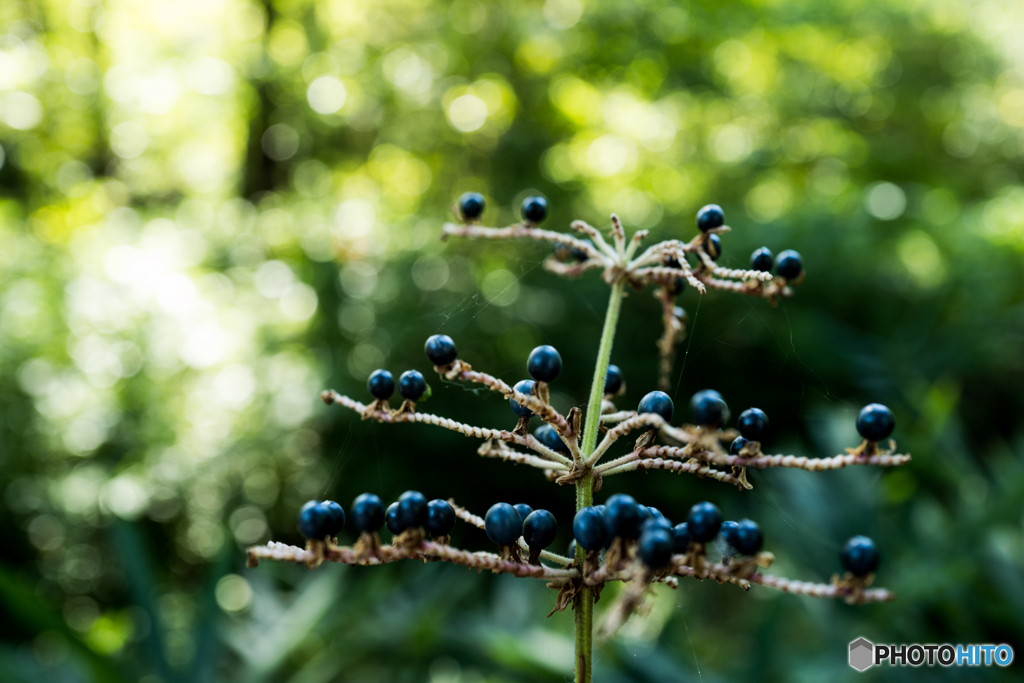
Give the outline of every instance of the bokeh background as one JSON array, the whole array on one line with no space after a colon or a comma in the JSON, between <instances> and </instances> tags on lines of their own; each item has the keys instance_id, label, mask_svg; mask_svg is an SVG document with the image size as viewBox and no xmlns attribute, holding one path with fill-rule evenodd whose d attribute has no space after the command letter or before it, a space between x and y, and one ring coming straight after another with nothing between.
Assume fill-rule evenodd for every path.
<instances>
[{"instance_id":1,"label":"bokeh background","mask_svg":"<svg viewBox=\"0 0 1024 683\"><path fill-rule=\"evenodd\" d=\"M479 513L498 500L552 509L568 542L573 494L522 468L476 457L476 442L424 426L383 427L317 401L324 387L365 398L365 379L374 368L430 370L421 345L432 332L452 334L466 359L512 382L524 375L528 350L542 341L559 347L567 369L552 389L558 406L584 405L608 289L594 275L569 283L543 271L543 244L441 243L439 231L459 193L475 189L487 195L486 224L507 225L527 192L548 196L555 230L577 217L604 227L612 210L656 239L692 237L697 207L720 202L734 231L725 238L724 265L743 266L754 247L799 249L809 274L796 297L778 306L719 293L682 295L691 322L672 388L681 420L694 390L717 387L734 410L759 405L772 417L770 451L829 456L857 443L853 422L859 405L880 400L895 409L899 447L915 459L899 471L754 472L751 493L661 472L608 479L602 495L627 491L678 521L698 499L760 521L783 576L828 581L848 535L871 534L884 554L878 582L898 592L898 602L865 608L693 581L654 593L649 611L597 650L599 681L853 680L845 646L860 635L877 642L1003 642L1024 647L1024 140L1024 11L1017 0L665 1L197 0L5 0L0 7L0 676L10 681L292 681L567 681L571 676L571 614L545 618L555 594L541 584L432 564L360 568L244 567L244 547L273 538L296 543L295 512L308 498L328 496L347 504L365 490L391 501L407 488L457 500ZM648 291L628 298L613 359L627 372L627 407L655 385L658 306ZM484 426L511 427L514 418L499 399L435 381L426 410ZM1019 662L1009 669L915 670L925 680L1019 679ZM474 550L489 547L481 531L459 526L454 543ZM902 681L905 670L880 670L866 678Z\"/></svg>"}]
</instances>

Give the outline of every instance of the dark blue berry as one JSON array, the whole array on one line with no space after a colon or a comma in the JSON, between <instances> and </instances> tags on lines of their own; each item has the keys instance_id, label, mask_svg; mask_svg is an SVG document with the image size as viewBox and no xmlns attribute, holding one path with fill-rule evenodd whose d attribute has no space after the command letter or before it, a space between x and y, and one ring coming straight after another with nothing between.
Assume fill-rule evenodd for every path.
<instances>
[{"instance_id":1,"label":"dark blue berry","mask_svg":"<svg viewBox=\"0 0 1024 683\"><path fill-rule=\"evenodd\" d=\"M641 521L639 506L631 496L624 494L615 494L608 499L605 505L604 520L612 537L636 538L638 534L638 527Z\"/></svg>"},{"instance_id":2,"label":"dark blue berry","mask_svg":"<svg viewBox=\"0 0 1024 683\"><path fill-rule=\"evenodd\" d=\"M737 421L737 427L743 437L751 441L763 442L767 435L769 422L766 414L761 410L757 408L749 408L741 413Z\"/></svg>"},{"instance_id":3,"label":"dark blue berry","mask_svg":"<svg viewBox=\"0 0 1024 683\"><path fill-rule=\"evenodd\" d=\"M607 549L611 546L614 536L609 529L607 519L607 506L603 504L592 507L599 512L603 521L607 532L605 541L603 547Z\"/></svg>"},{"instance_id":4,"label":"dark blue berry","mask_svg":"<svg viewBox=\"0 0 1024 683\"><path fill-rule=\"evenodd\" d=\"M700 502L691 508L687 521L689 535L692 540L701 543L707 543L714 539L718 533L722 523L722 516L720 510L713 504L709 502Z\"/></svg>"},{"instance_id":5,"label":"dark blue berry","mask_svg":"<svg viewBox=\"0 0 1024 683\"><path fill-rule=\"evenodd\" d=\"M466 192L460 196L458 203L460 213L463 219L468 220L472 220L480 217L485 207L485 199L482 194L475 192Z\"/></svg>"},{"instance_id":6,"label":"dark blue berry","mask_svg":"<svg viewBox=\"0 0 1024 683\"><path fill-rule=\"evenodd\" d=\"M624 379L623 373L619 367L613 364L608 366L605 382L604 390L605 394L616 395L621 391L623 385Z\"/></svg>"},{"instance_id":7,"label":"dark blue berry","mask_svg":"<svg viewBox=\"0 0 1024 683\"><path fill-rule=\"evenodd\" d=\"M890 409L881 404L875 403L865 406L859 413L856 424L858 432L869 441L876 442L884 440L892 434L895 426L895 418Z\"/></svg>"},{"instance_id":8,"label":"dark blue berry","mask_svg":"<svg viewBox=\"0 0 1024 683\"><path fill-rule=\"evenodd\" d=\"M334 501L324 501L330 515L330 524L328 530L328 536L336 536L344 529L346 518L344 510L341 505Z\"/></svg>"},{"instance_id":9,"label":"dark blue berry","mask_svg":"<svg viewBox=\"0 0 1024 683\"><path fill-rule=\"evenodd\" d=\"M533 380L525 379L515 384L513 388L518 392L525 395L531 395L535 384ZM529 408L519 403L514 399L510 399L510 406L515 414L521 417L530 417L533 413Z\"/></svg>"},{"instance_id":10,"label":"dark blue berry","mask_svg":"<svg viewBox=\"0 0 1024 683\"><path fill-rule=\"evenodd\" d=\"M538 427L534 432L534 436L545 446L557 452L564 453L569 453L569 448L551 425L546 423Z\"/></svg>"},{"instance_id":11,"label":"dark blue berry","mask_svg":"<svg viewBox=\"0 0 1024 683\"><path fill-rule=\"evenodd\" d=\"M717 234L708 234L703 241L703 247L705 252L712 260L717 261L722 252L722 245L721 240Z\"/></svg>"},{"instance_id":12,"label":"dark blue berry","mask_svg":"<svg viewBox=\"0 0 1024 683\"><path fill-rule=\"evenodd\" d=\"M674 547L674 536L671 531L660 527L648 527L640 537L638 548L638 555L644 564L653 569L658 569L664 567L670 562Z\"/></svg>"},{"instance_id":13,"label":"dark blue berry","mask_svg":"<svg viewBox=\"0 0 1024 683\"><path fill-rule=\"evenodd\" d=\"M653 514L647 506L637 503L638 521L637 523L638 527L638 533L644 522L653 516Z\"/></svg>"},{"instance_id":14,"label":"dark blue berry","mask_svg":"<svg viewBox=\"0 0 1024 683\"><path fill-rule=\"evenodd\" d=\"M719 393L714 390L708 389L697 392L691 399L690 408L696 422L699 426L714 427L722 427L729 418L729 409Z\"/></svg>"},{"instance_id":15,"label":"dark blue berry","mask_svg":"<svg viewBox=\"0 0 1024 683\"><path fill-rule=\"evenodd\" d=\"M548 204L546 199L540 196L532 196L525 198L521 206L521 215L524 220L531 223L540 223L546 218L548 210Z\"/></svg>"},{"instance_id":16,"label":"dark blue berry","mask_svg":"<svg viewBox=\"0 0 1024 683\"><path fill-rule=\"evenodd\" d=\"M673 415L674 406L671 398L664 392L658 390L647 393L641 400L636 411L640 414L650 413L660 415L665 422L670 422Z\"/></svg>"},{"instance_id":17,"label":"dark blue berry","mask_svg":"<svg viewBox=\"0 0 1024 683\"><path fill-rule=\"evenodd\" d=\"M841 553L841 561L844 568L855 576L862 577L876 571L880 560L879 551L873 540L865 536L855 536L847 541Z\"/></svg>"},{"instance_id":18,"label":"dark blue berry","mask_svg":"<svg viewBox=\"0 0 1024 683\"><path fill-rule=\"evenodd\" d=\"M674 553L679 554L685 553L688 549L690 541L687 523L684 522L679 524L674 527Z\"/></svg>"},{"instance_id":19,"label":"dark blue berry","mask_svg":"<svg viewBox=\"0 0 1024 683\"><path fill-rule=\"evenodd\" d=\"M799 277L803 271L803 265L802 258L799 253L793 250L785 250L779 254L776 264L776 270L778 275L788 280L793 280Z\"/></svg>"},{"instance_id":20,"label":"dark blue berry","mask_svg":"<svg viewBox=\"0 0 1024 683\"><path fill-rule=\"evenodd\" d=\"M305 538L312 540L322 540L329 536L334 519L333 514L325 502L310 500L302 507L298 516L298 529Z\"/></svg>"},{"instance_id":21,"label":"dark blue berry","mask_svg":"<svg viewBox=\"0 0 1024 683\"><path fill-rule=\"evenodd\" d=\"M426 391L427 385L423 376L418 370L408 370L401 375L399 381L399 392L402 397L410 401L417 401Z\"/></svg>"},{"instance_id":22,"label":"dark blue berry","mask_svg":"<svg viewBox=\"0 0 1024 683\"><path fill-rule=\"evenodd\" d=\"M743 519L738 524L734 532L734 540L730 543L741 555L752 556L758 553L761 549L763 545L763 535L760 526L754 521L747 519Z\"/></svg>"},{"instance_id":23,"label":"dark blue berry","mask_svg":"<svg viewBox=\"0 0 1024 683\"><path fill-rule=\"evenodd\" d=\"M560 374L562 367L562 360L559 353L552 345L542 345L533 349L528 358L528 371L533 380L549 383L555 380Z\"/></svg>"},{"instance_id":24,"label":"dark blue berry","mask_svg":"<svg viewBox=\"0 0 1024 683\"><path fill-rule=\"evenodd\" d=\"M735 548L736 532L739 523L734 521L725 521L721 524L719 532L727 544Z\"/></svg>"},{"instance_id":25,"label":"dark blue berry","mask_svg":"<svg viewBox=\"0 0 1024 683\"><path fill-rule=\"evenodd\" d=\"M557 533L557 523L553 514L546 510L537 510L528 515L523 523L522 534L527 545L532 551L541 550L551 545Z\"/></svg>"},{"instance_id":26,"label":"dark blue berry","mask_svg":"<svg viewBox=\"0 0 1024 683\"><path fill-rule=\"evenodd\" d=\"M388 507L385 514L385 518L387 529L394 535L398 535L405 531L406 527L401 521L399 517L399 506L398 502L393 502Z\"/></svg>"},{"instance_id":27,"label":"dark blue berry","mask_svg":"<svg viewBox=\"0 0 1024 683\"><path fill-rule=\"evenodd\" d=\"M454 342L448 335L436 334L428 338L425 344L425 352L429 360L436 366L445 366L450 364L456 360L457 356L457 348Z\"/></svg>"},{"instance_id":28,"label":"dark blue berry","mask_svg":"<svg viewBox=\"0 0 1024 683\"><path fill-rule=\"evenodd\" d=\"M701 208L696 215L696 220L697 226L701 231L705 231L722 226L725 222L724 212L721 207L715 204L710 204Z\"/></svg>"},{"instance_id":29,"label":"dark blue berry","mask_svg":"<svg viewBox=\"0 0 1024 683\"><path fill-rule=\"evenodd\" d=\"M751 269L764 272L770 272L774 263L774 254L766 247L762 247L752 252L750 261Z\"/></svg>"},{"instance_id":30,"label":"dark blue berry","mask_svg":"<svg viewBox=\"0 0 1024 683\"><path fill-rule=\"evenodd\" d=\"M584 507L577 512L573 521L573 532L576 542L586 550L601 550L608 538L608 531L605 524L605 520L600 511L590 507Z\"/></svg>"},{"instance_id":31,"label":"dark blue berry","mask_svg":"<svg viewBox=\"0 0 1024 683\"><path fill-rule=\"evenodd\" d=\"M513 507L519 515L522 521L525 522L525 520L533 511L532 507L524 503L523 503L513 505Z\"/></svg>"},{"instance_id":32,"label":"dark blue berry","mask_svg":"<svg viewBox=\"0 0 1024 683\"><path fill-rule=\"evenodd\" d=\"M555 256L557 260L564 263L572 261L581 262L586 261L589 257L588 252L576 247L560 243L554 245ZM584 239L580 241L592 247L594 246L590 239Z\"/></svg>"},{"instance_id":33,"label":"dark blue berry","mask_svg":"<svg viewBox=\"0 0 1024 683\"><path fill-rule=\"evenodd\" d=\"M514 507L506 503L495 503L487 512L485 516L485 531L489 539L496 544L506 546L514 544L522 533L522 519Z\"/></svg>"},{"instance_id":34,"label":"dark blue berry","mask_svg":"<svg viewBox=\"0 0 1024 683\"><path fill-rule=\"evenodd\" d=\"M449 535L454 526L456 518L455 512L451 505L446 501L439 499L433 499L427 505L426 529L432 537L440 537Z\"/></svg>"},{"instance_id":35,"label":"dark blue berry","mask_svg":"<svg viewBox=\"0 0 1024 683\"><path fill-rule=\"evenodd\" d=\"M371 374L367 383L367 387L370 393L374 398L382 400L389 398L394 393L395 385L392 374L388 370L378 369Z\"/></svg>"},{"instance_id":36,"label":"dark blue berry","mask_svg":"<svg viewBox=\"0 0 1024 683\"><path fill-rule=\"evenodd\" d=\"M588 252L578 248L573 247L571 250L571 254L574 259L580 262L586 261L589 257ZM589 239L583 239L580 241L593 248L594 246L593 242Z\"/></svg>"},{"instance_id":37,"label":"dark blue berry","mask_svg":"<svg viewBox=\"0 0 1024 683\"><path fill-rule=\"evenodd\" d=\"M730 446L730 454L739 456L743 447L748 443L747 439L741 436L737 436L733 441Z\"/></svg>"},{"instance_id":38,"label":"dark blue berry","mask_svg":"<svg viewBox=\"0 0 1024 683\"><path fill-rule=\"evenodd\" d=\"M384 523L385 510L379 497L371 493L364 493L356 497L351 508L351 515L354 527L361 532L377 532Z\"/></svg>"},{"instance_id":39,"label":"dark blue berry","mask_svg":"<svg viewBox=\"0 0 1024 683\"><path fill-rule=\"evenodd\" d=\"M663 513L657 508L653 506L647 506L647 510L649 511L652 516L664 518Z\"/></svg>"},{"instance_id":40,"label":"dark blue berry","mask_svg":"<svg viewBox=\"0 0 1024 683\"><path fill-rule=\"evenodd\" d=\"M672 532L673 526L671 522L663 516L655 515L651 515L640 524L641 535L651 528L660 528Z\"/></svg>"},{"instance_id":41,"label":"dark blue berry","mask_svg":"<svg viewBox=\"0 0 1024 683\"><path fill-rule=\"evenodd\" d=\"M423 494L417 491L407 491L398 498L398 515L403 528L411 528L422 527L426 523L427 515L427 501Z\"/></svg>"}]
</instances>

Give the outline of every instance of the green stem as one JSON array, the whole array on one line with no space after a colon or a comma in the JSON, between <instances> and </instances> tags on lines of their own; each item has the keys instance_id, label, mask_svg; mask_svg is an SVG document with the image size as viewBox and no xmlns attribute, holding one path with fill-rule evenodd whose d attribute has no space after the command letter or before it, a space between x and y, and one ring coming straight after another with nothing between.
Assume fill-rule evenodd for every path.
<instances>
[{"instance_id":1,"label":"green stem","mask_svg":"<svg viewBox=\"0 0 1024 683\"><path fill-rule=\"evenodd\" d=\"M610 361L616 328L622 303L625 281L620 279L612 288L601 338L586 414L583 439L581 450L585 458L595 450L600 423L600 416L607 371Z\"/></svg>"},{"instance_id":2,"label":"green stem","mask_svg":"<svg viewBox=\"0 0 1024 683\"><path fill-rule=\"evenodd\" d=\"M601 405L604 394L605 381L623 296L625 282L621 280L613 285L602 332L586 415L581 453L585 460L595 449L600 423ZM579 596L575 612L575 683L592 683L593 610L594 596L591 588L583 587ZM593 505L593 476L589 474L576 481L577 510ZM577 559L582 567L585 557L585 550L577 545Z\"/></svg>"}]
</instances>

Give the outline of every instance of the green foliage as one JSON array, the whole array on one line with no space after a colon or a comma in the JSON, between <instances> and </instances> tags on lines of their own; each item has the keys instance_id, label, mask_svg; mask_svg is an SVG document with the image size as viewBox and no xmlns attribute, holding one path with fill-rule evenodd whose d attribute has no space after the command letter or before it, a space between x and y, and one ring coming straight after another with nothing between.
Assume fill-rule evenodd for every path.
<instances>
[{"instance_id":1,"label":"green foliage","mask_svg":"<svg viewBox=\"0 0 1024 683\"><path fill-rule=\"evenodd\" d=\"M740 267L757 246L803 253L808 282L778 309L724 295L683 295L692 324L677 365L677 406L693 391L714 385L737 411L757 404L772 417L771 451L831 455L854 443L853 416L863 402L885 402L897 412L896 439L915 460L901 471L755 472L753 493L741 493L660 473L610 482L675 517L707 497L732 516L758 518L782 575L822 580L838 569L838 547L853 532L873 535L884 554L878 581L900 594L894 604L861 609L698 584L659 594L651 612L598 652L600 680L674 681L704 679L820 680L854 675L844 662L848 641L1005 642L1024 647L1022 381L1024 377L1024 63L1018 46L1024 15L1015 2L525 2L396 0L152 3L47 0L0 3L0 455L3 634L0 669L20 680L295 680L561 681L571 668L571 615L542 620L554 597L543 586L430 565L365 569L242 568L242 547L269 539L296 541L294 512L309 497L330 495L344 504L366 489L389 500L412 486L482 511L499 499L551 509L567 530L573 496L509 465L476 459L473 443L458 435L364 423L316 401L327 386L357 396L374 368L429 370L420 347L430 333L452 334L464 358L512 381L524 375L526 354L539 342L558 345L566 365L551 397L558 408L585 404L607 291L594 277L570 286L543 272L538 245L444 245L436 239L455 197L470 189L487 195L486 225L509 224L527 193L547 195L556 230L576 217L604 226L611 211L660 238L692 236L694 211L709 200L721 204L734 230L724 240L723 266ZM631 403L655 386L657 305L641 293L625 300L613 361L625 370ZM430 412L487 425L512 426L506 405L430 378ZM463 547L486 548L482 532L461 527L454 540Z\"/></svg>"}]
</instances>

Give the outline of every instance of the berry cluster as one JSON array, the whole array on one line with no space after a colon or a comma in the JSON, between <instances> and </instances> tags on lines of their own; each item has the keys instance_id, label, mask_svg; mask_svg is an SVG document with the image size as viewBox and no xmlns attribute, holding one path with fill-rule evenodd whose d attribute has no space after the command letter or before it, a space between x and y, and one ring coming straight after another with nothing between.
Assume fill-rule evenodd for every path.
<instances>
[{"instance_id":1,"label":"berry cluster","mask_svg":"<svg viewBox=\"0 0 1024 683\"><path fill-rule=\"evenodd\" d=\"M356 497L352 504L350 513L355 529L362 534L375 534L385 525L395 537L410 529L425 529L434 539L447 537L455 525L455 511L447 501L437 499L429 501L419 491L407 491L385 509L379 497L371 493L364 493ZM345 514L340 505L332 501L319 502L310 500L300 511L298 525L300 533L309 540L321 540L339 535L345 524Z\"/></svg>"},{"instance_id":2,"label":"berry cluster","mask_svg":"<svg viewBox=\"0 0 1024 683\"><path fill-rule=\"evenodd\" d=\"M687 285L703 294L713 288L762 298L773 304L805 278L800 254L788 249L775 258L767 246L753 252L749 271L717 266L723 250L722 236L729 231L721 206L710 204L697 211L697 235L688 241L669 239L640 251L646 230L627 238L621 222L613 214L609 238L580 220L570 225L581 237L537 227L548 217L548 201L538 196L527 197L520 208L521 222L502 229L479 226L487 204L482 194L470 192L459 197L457 211L463 222L444 226L444 235L483 239L534 239L554 244L555 254L544 263L550 272L573 277L597 268L612 290L588 402L563 416L549 402L549 385L560 377L564 363L556 347L538 345L525 361L528 376L511 385L464 362L452 337L437 333L425 341L424 352L437 373L447 381L477 384L502 395L517 418L514 430L479 427L419 411L416 404L431 394L422 373L408 369L397 381L404 404L394 411L387 404L396 387L392 374L383 368L372 373L366 385L374 400L367 405L329 389L321 398L383 423L428 424L484 441L477 454L537 468L557 484L574 486L578 500L568 558L548 551L559 530L554 514L522 504L495 503L482 519L444 499L429 501L418 491L407 491L385 509L379 497L366 492L356 498L349 513L359 537L352 548L336 545L345 524L345 511L332 501L309 501L299 513L299 530L307 540L305 549L273 542L248 551L251 566L261 558L301 562L312 568L325 561L372 565L407 559L426 559L544 580L558 592L555 609L577 608L577 661L588 671L594 595L609 580L628 583L607 613L606 624L612 630L638 608L647 586L656 581L676 588L679 577L709 578L747 588L755 584L795 594L840 598L855 604L892 600L890 591L869 587L880 557L873 541L860 535L847 541L839 558L847 574L827 584L811 584L762 573L771 563L760 526L750 519L724 520L719 508L708 501L692 505L684 522L673 524L659 510L617 493L598 506L592 502L607 477L633 471L665 470L750 489L746 468L788 467L816 471L866 465L896 466L911 458L880 446L895 430L894 413L876 402L861 409L856 426L864 442L834 457L811 458L761 453L770 433L767 413L756 406L742 411L730 429L731 410L721 394L709 388L693 394L689 406L693 424L673 425L674 405L666 390L675 346L682 337L686 316L674 301ZM622 369L610 363L615 328L627 286L638 291L650 284L662 305L663 336L659 341L659 389L644 394L635 410L620 410L614 402L627 391ZM483 529L500 552L472 552L452 547L449 540L456 518ZM613 446L633 431L640 433L627 453L601 463ZM385 524L394 537L390 546L380 545L379 531ZM708 561L710 551L722 552L718 562ZM543 423L529 433L534 416Z\"/></svg>"},{"instance_id":3,"label":"berry cluster","mask_svg":"<svg viewBox=\"0 0 1024 683\"><path fill-rule=\"evenodd\" d=\"M399 379L398 388L400 396L407 401L416 402L428 391L428 386L422 374L416 370L409 370L402 373ZM385 401L391 397L395 389L395 384L392 374L384 369L377 369L369 377L367 383L367 389L374 398L380 401Z\"/></svg>"},{"instance_id":4,"label":"berry cluster","mask_svg":"<svg viewBox=\"0 0 1024 683\"><path fill-rule=\"evenodd\" d=\"M524 222L531 225L535 225L544 221L548 212L548 204L546 198L539 196L529 196L523 200L520 209L520 214ZM467 222L478 220L485 209L486 201L482 194L475 192L466 192L458 199L458 214Z\"/></svg>"}]
</instances>

